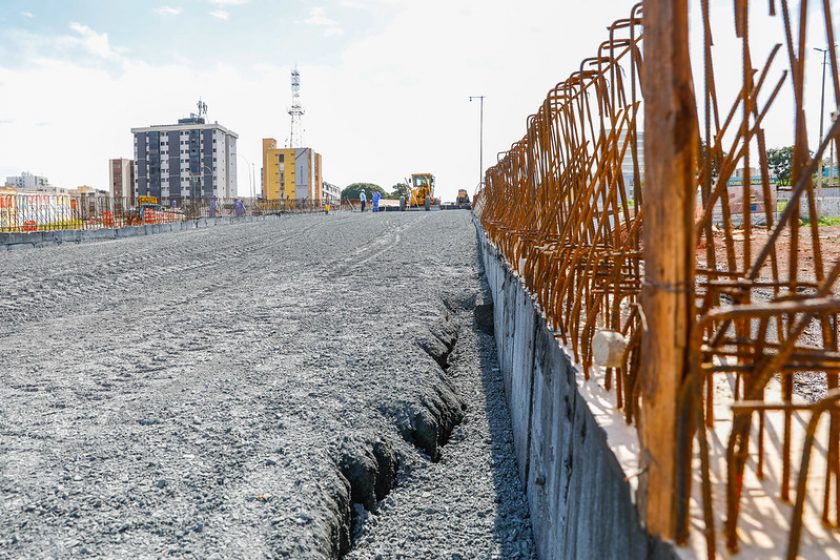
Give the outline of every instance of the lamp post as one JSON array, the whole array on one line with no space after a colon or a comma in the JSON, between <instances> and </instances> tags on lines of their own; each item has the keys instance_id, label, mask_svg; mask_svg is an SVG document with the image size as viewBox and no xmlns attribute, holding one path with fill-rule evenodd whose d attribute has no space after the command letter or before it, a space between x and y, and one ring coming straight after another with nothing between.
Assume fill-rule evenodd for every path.
<instances>
[{"instance_id":1,"label":"lamp post","mask_svg":"<svg viewBox=\"0 0 840 560\"><path fill-rule=\"evenodd\" d=\"M201 170L207 170L212 178L213 171L205 165L200 165L200 171L196 173L190 172L191 179L197 180L198 190L195 189L196 182L191 181L192 192L191 193L191 200L193 208L193 212L195 213L198 207L198 200L200 199L201 191Z\"/></svg>"},{"instance_id":2,"label":"lamp post","mask_svg":"<svg viewBox=\"0 0 840 560\"><path fill-rule=\"evenodd\" d=\"M828 185L830 189L832 186L831 179L833 175L834 164L834 153L835 147L834 140L832 137L831 143L829 149L830 154L829 171L828 175L829 179ZM830 118L833 123L838 117L838 112L833 110L830 114ZM821 203L822 199L820 198L820 211L821 209ZM820 196L823 194L820 192Z\"/></svg>"},{"instance_id":3,"label":"lamp post","mask_svg":"<svg viewBox=\"0 0 840 560\"><path fill-rule=\"evenodd\" d=\"M197 172L190 172L190 178L197 179L199 187L197 193L194 188L191 194L191 198L195 199L200 198L201 190L201 171ZM207 170L212 177L213 171L205 165L201 165L199 170ZM193 187L195 184L193 182Z\"/></svg>"},{"instance_id":4,"label":"lamp post","mask_svg":"<svg viewBox=\"0 0 840 560\"><path fill-rule=\"evenodd\" d=\"M249 167L248 168L249 175L250 193L252 199L256 199L255 188L254 164L249 161L243 154L237 153L237 156L243 159Z\"/></svg>"},{"instance_id":5,"label":"lamp post","mask_svg":"<svg viewBox=\"0 0 840 560\"><path fill-rule=\"evenodd\" d=\"M484 102L486 96L482 95L478 96L470 96L468 101L472 102L476 98L480 101L480 145L480 169L478 187L479 191L482 187L484 182L483 151L483 124Z\"/></svg>"},{"instance_id":6,"label":"lamp post","mask_svg":"<svg viewBox=\"0 0 840 560\"><path fill-rule=\"evenodd\" d=\"M819 48L815 47L814 50L822 53L823 60L822 65L821 100L819 137L817 145L822 141L824 130L824 115L826 66L827 64L826 58L829 52L829 48ZM821 158L819 169L819 177L817 193L817 212L818 218L822 218L822 202L824 178L823 179L824 169L824 160ZM830 168L828 173L830 178L834 169ZM836 42L831 48L837 46Z\"/></svg>"}]
</instances>

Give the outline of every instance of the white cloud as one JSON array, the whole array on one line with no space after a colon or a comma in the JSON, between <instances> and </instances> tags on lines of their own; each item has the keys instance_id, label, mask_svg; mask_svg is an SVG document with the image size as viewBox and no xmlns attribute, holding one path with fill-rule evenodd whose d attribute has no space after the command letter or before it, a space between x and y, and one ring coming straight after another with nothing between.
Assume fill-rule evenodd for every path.
<instances>
[{"instance_id":1,"label":"white cloud","mask_svg":"<svg viewBox=\"0 0 840 560\"><path fill-rule=\"evenodd\" d=\"M364 10L369 8L369 6L363 2L356 0L340 0L339 5L343 7Z\"/></svg>"},{"instance_id":2,"label":"white cloud","mask_svg":"<svg viewBox=\"0 0 840 560\"><path fill-rule=\"evenodd\" d=\"M310 9L308 18L304 20L306 24L319 27L324 27L324 37L344 35L344 31L338 21L327 17L325 9L317 6Z\"/></svg>"},{"instance_id":3,"label":"white cloud","mask_svg":"<svg viewBox=\"0 0 840 560\"><path fill-rule=\"evenodd\" d=\"M68 42L77 44L89 53L105 60L115 60L119 59L121 55L111 46L107 33L98 33L86 25L76 22L71 22L69 25L70 29L77 33L80 37L70 37Z\"/></svg>"},{"instance_id":4,"label":"white cloud","mask_svg":"<svg viewBox=\"0 0 840 560\"><path fill-rule=\"evenodd\" d=\"M308 24L318 26L336 26L338 22L325 16L327 12L321 7L312 7L309 13L309 17L304 21Z\"/></svg>"},{"instance_id":5,"label":"white cloud","mask_svg":"<svg viewBox=\"0 0 840 560\"><path fill-rule=\"evenodd\" d=\"M182 13L182 8L178 7L163 6L156 9L154 12L159 15L164 16L174 16L178 15Z\"/></svg>"},{"instance_id":6,"label":"white cloud","mask_svg":"<svg viewBox=\"0 0 840 560\"><path fill-rule=\"evenodd\" d=\"M224 21L229 20L231 14L228 10L224 8L244 5L251 0L207 0L212 4L220 8L209 12L209 15L217 19Z\"/></svg>"},{"instance_id":7,"label":"white cloud","mask_svg":"<svg viewBox=\"0 0 840 560\"><path fill-rule=\"evenodd\" d=\"M32 19L35 17L33 13L29 11L24 11L20 12L20 15L28 19Z\"/></svg>"}]
</instances>

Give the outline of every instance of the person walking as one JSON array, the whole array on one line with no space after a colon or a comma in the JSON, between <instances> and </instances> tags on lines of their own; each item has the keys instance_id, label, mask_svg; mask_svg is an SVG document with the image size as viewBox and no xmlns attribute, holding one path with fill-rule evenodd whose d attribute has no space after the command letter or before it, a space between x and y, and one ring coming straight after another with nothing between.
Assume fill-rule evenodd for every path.
<instances>
[{"instance_id":1,"label":"person walking","mask_svg":"<svg viewBox=\"0 0 840 560\"><path fill-rule=\"evenodd\" d=\"M361 206L361 212L364 212L366 207L367 199L367 198L366 194L364 190L362 190L359 195Z\"/></svg>"}]
</instances>

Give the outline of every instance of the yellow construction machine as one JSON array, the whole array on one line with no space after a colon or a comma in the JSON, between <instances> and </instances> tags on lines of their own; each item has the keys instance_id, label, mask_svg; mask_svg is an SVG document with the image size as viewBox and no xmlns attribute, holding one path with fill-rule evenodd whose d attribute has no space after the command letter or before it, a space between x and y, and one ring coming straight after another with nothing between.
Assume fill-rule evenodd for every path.
<instances>
[{"instance_id":1,"label":"yellow construction machine","mask_svg":"<svg viewBox=\"0 0 840 560\"><path fill-rule=\"evenodd\" d=\"M426 211L430 210L432 206L438 204L434 196L435 180L434 175L430 173L412 173L411 175L409 208L416 208L423 207Z\"/></svg>"}]
</instances>

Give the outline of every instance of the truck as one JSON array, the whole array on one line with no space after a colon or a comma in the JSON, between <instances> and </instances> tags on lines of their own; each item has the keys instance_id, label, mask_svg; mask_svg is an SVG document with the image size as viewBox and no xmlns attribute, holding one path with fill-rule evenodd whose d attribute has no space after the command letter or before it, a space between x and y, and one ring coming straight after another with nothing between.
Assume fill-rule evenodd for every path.
<instances>
[{"instance_id":1,"label":"truck","mask_svg":"<svg viewBox=\"0 0 840 560\"><path fill-rule=\"evenodd\" d=\"M456 198L456 205L463 207L467 207L467 209L470 205L470 198L467 189L459 189L458 194Z\"/></svg>"}]
</instances>

